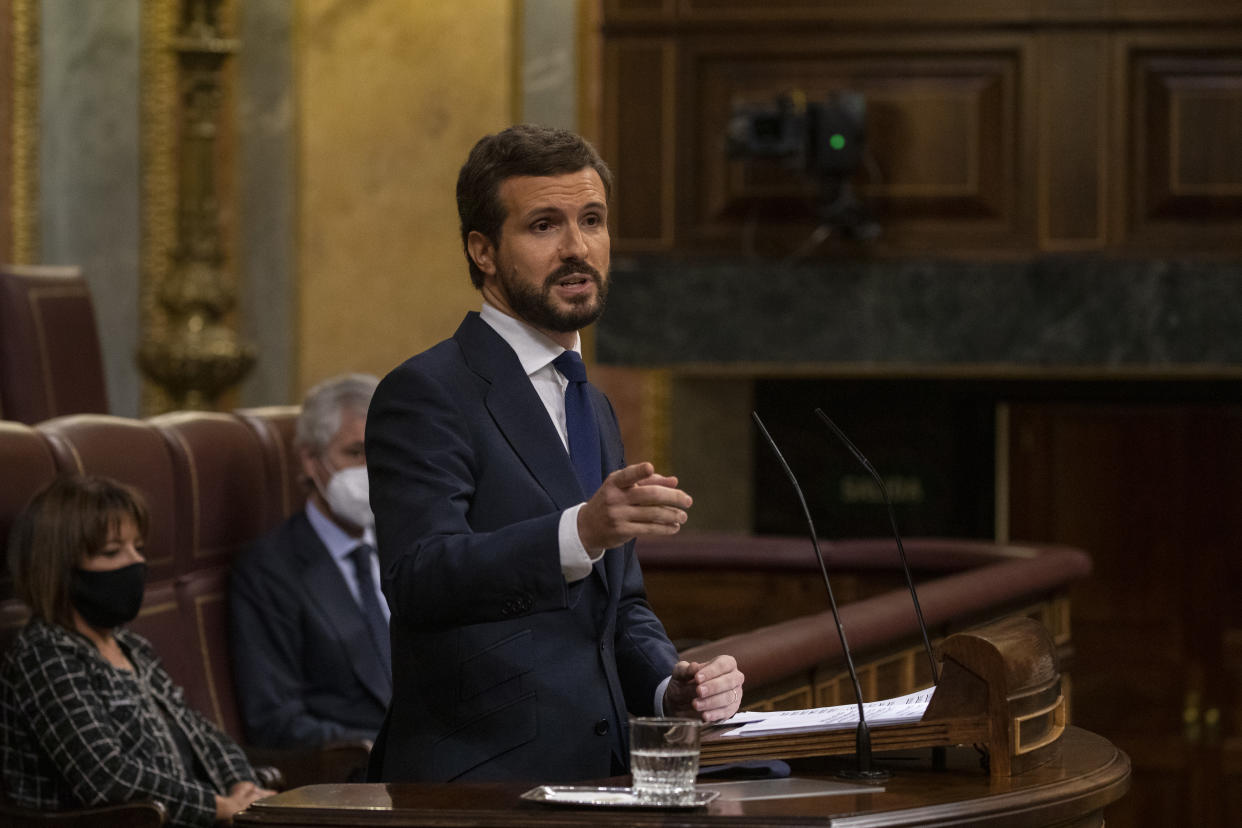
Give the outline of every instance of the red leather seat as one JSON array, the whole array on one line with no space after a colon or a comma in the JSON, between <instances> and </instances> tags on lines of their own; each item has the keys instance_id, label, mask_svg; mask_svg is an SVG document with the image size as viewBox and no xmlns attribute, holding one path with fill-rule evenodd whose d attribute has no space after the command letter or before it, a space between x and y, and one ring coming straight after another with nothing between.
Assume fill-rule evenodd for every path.
<instances>
[{"instance_id":1,"label":"red leather seat","mask_svg":"<svg viewBox=\"0 0 1242 828\"><path fill-rule=\"evenodd\" d=\"M86 282L77 267L26 266L0 265L0 418L32 424L57 416L78 413L107 413L108 406L102 356L91 296Z\"/></svg>"},{"instance_id":2,"label":"red leather seat","mask_svg":"<svg viewBox=\"0 0 1242 828\"><path fill-rule=\"evenodd\" d=\"M0 561L7 561L7 548L8 538L13 522L35 493L51 482L58 472L49 445L42 435L30 426L15 422L0 421L0 479ZM0 600L12 595L8 567L4 566L0 574Z\"/></svg>"},{"instance_id":3,"label":"red leather seat","mask_svg":"<svg viewBox=\"0 0 1242 828\"><path fill-rule=\"evenodd\" d=\"M178 519L184 523L179 534L186 542L177 551L177 575L209 567L232 565L233 557L281 519L272 490L285 484L283 475L273 482L263 443L257 433L240 419L229 414L184 410L147 419L165 441L172 459L176 485Z\"/></svg>"},{"instance_id":4,"label":"red leather seat","mask_svg":"<svg viewBox=\"0 0 1242 828\"><path fill-rule=\"evenodd\" d=\"M272 479L281 481L271 492L274 499L272 506L282 520L302 508L306 498L306 492L301 482L302 470L300 458L294 446L297 419L300 413L300 407L295 405L247 408L235 410L235 414L254 431L262 442Z\"/></svg>"},{"instance_id":5,"label":"red leather seat","mask_svg":"<svg viewBox=\"0 0 1242 828\"><path fill-rule=\"evenodd\" d=\"M146 421L105 415L83 414L57 418L37 424L36 428L48 441L58 470L64 473L105 475L133 487L145 497L149 508L150 520L146 541L148 582L173 576L177 562L176 553L188 547L185 529L192 523L188 516L180 515L181 500L178 496L178 481L172 456L166 440L159 430Z\"/></svg>"}]
</instances>

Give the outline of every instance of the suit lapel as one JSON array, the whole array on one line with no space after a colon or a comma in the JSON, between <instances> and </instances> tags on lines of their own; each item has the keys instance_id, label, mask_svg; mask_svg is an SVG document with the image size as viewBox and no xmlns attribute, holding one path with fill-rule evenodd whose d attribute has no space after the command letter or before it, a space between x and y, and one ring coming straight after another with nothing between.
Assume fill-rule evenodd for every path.
<instances>
[{"instance_id":1,"label":"suit lapel","mask_svg":"<svg viewBox=\"0 0 1242 828\"><path fill-rule=\"evenodd\" d=\"M303 563L302 576L308 593L321 609L322 613L349 651L352 665L359 679L376 697L381 703L386 703L391 694L391 678L375 649L359 608L330 553L303 515L297 526L297 547Z\"/></svg>"},{"instance_id":2,"label":"suit lapel","mask_svg":"<svg viewBox=\"0 0 1242 828\"><path fill-rule=\"evenodd\" d=\"M476 312L469 312L455 335L469 366L491 385L486 396L486 405L497 426L532 475L561 511L578 504L594 493L583 493L575 470L555 427L513 350ZM592 386L592 403L601 436L601 453L604 476L621 467L620 441L610 406L603 394ZM592 567L607 592L609 582L605 564L610 556L606 554Z\"/></svg>"},{"instance_id":3,"label":"suit lapel","mask_svg":"<svg viewBox=\"0 0 1242 828\"><path fill-rule=\"evenodd\" d=\"M543 405L511 347L477 313L471 312L459 328L455 336L471 369L490 384L485 403L497 427L531 474L560 510L581 502L585 497L563 444Z\"/></svg>"}]
</instances>

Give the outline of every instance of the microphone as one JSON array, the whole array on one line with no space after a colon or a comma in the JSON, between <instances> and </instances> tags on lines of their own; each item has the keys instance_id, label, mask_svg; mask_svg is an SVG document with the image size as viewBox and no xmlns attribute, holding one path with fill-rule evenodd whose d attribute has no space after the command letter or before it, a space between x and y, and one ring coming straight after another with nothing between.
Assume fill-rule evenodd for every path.
<instances>
[{"instance_id":1,"label":"microphone","mask_svg":"<svg viewBox=\"0 0 1242 828\"><path fill-rule=\"evenodd\" d=\"M894 509L882 477L862 453L844 433L824 412L821 408L816 408L814 413L822 420L869 473L879 487L881 494L886 506L892 532L896 542L904 575L913 603L926 652L930 665L933 684L938 686L938 670L929 639L928 633L907 559L897 527Z\"/></svg>"},{"instance_id":2,"label":"microphone","mask_svg":"<svg viewBox=\"0 0 1242 828\"><path fill-rule=\"evenodd\" d=\"M856 770L838 770L838 775L848 778L870 781L880 781L892 777L888 770L872 768L872 755L870 733L866 721L861 687L840 617L824 559L820 549L814 524L802 490L793 472L756 411L752 411L752 417L794 488L809 527L811 540L823 577L842 649L856 695L859 719L856 734Z\"/></svg>"}]
</instances>

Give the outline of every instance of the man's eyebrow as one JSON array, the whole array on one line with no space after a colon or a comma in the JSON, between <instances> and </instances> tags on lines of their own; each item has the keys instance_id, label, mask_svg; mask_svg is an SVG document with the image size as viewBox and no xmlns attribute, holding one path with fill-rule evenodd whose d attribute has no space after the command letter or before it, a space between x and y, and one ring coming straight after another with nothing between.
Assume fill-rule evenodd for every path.
<instances>
[{"instance_id":1,"label":"man's eyebrow","mask_svg":"<svg viewBox=\"0 0 1242 828\"><path fill-rule=\"evenodd\" d=\"M542 205L531 208L524 215L525 220L529 220L550 215L563 215L563 209L553 205Z\"/></svg>"},{"instance_id":2,"label":"man's eyebrow","mask_svg":"<svg viewBox=\"0 0 1242 828\"><path fill-rule=\"evenodd\" d=\"M564 208L554 205L541 205L532 208L524 214L524 220L529 221L538 218L552 215L557 216L561 216L565 214ZM580 212L595 211L607 212L607 203L603 201L593 201L582 205Z\"/></svg>"}]
</instances>

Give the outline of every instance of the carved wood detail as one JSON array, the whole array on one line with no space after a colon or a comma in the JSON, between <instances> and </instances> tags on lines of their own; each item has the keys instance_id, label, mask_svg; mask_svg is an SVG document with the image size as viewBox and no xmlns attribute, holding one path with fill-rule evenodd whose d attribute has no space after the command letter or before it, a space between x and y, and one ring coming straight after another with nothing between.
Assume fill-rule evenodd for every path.
<instances>
[{"instance_id":1,"label":"carved wood detail","mask_svg":"<svg viewBox=\"0 0 1242 828\"><path fill-rule=\"evenodd\" d=\"M1242 229L1242 155L1237 151L1242 130L1242 48L1203 48L1172 43L1155 51L1135 47L1128 56L1134 105L1126 129L1132 135L1133 191L1130 233L1138 238L1172 236L1236 248Z\"/></svg>"}]
</instances>

